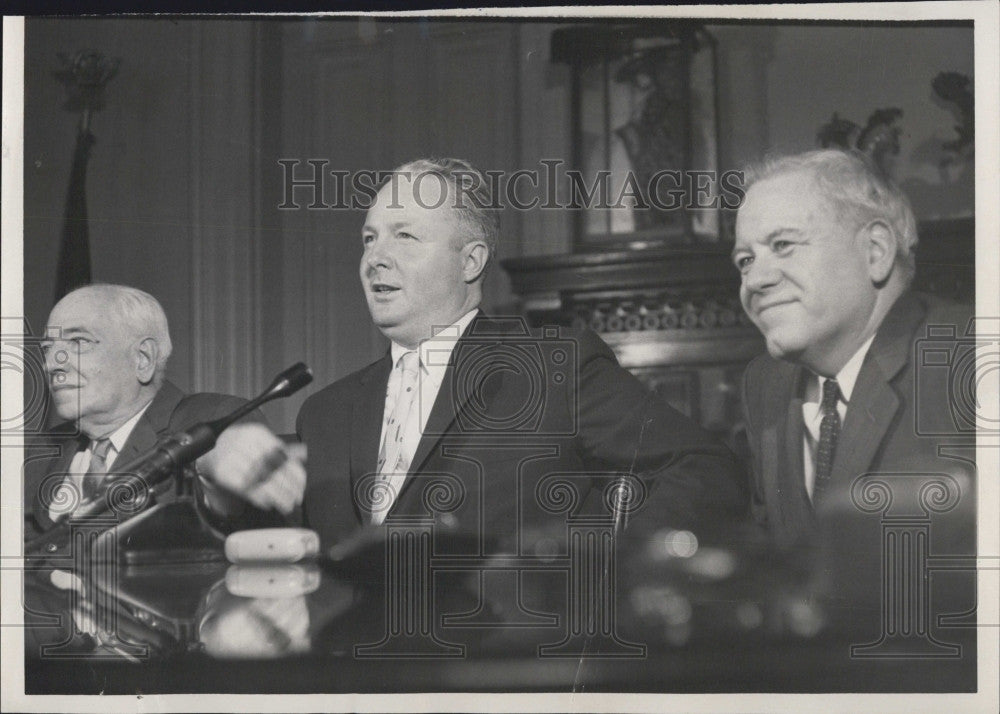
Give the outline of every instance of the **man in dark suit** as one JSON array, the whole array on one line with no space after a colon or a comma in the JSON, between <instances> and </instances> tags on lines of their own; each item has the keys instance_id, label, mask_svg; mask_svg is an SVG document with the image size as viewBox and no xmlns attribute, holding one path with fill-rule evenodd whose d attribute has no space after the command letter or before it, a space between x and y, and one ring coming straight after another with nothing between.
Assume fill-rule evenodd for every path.
<instances>
[{"instance_id":1,"label":"man in dark suit","mask_svg":"<svg viewBox=\"0 0 1000 714\"><path fill-rule=\"evenodd\" d=\"M786 547L812 541L825 527L835 539L852 538L871 545L854 553L878 556L878 532L863 534L846 523L867 523L877 529L879 518L865 520L865 479L899 480L907 473L915 477L895 495L897 505L912 497L936 474L945 474L949 487L961 492L956 506L937 520L935 551L974 553L974 467L965 457L946 454L943 446L970 443L954 422L954 398L942 369L928 369L922 361L920 342L944 328L956 350L970 323L971 310L910 290L915 268L916 225L907 197L863 155L826 149L778 159L761 167L748 178L746 196L738 214L733 259L742 276L741 299L746 312L765 336L768 352L747 366L742 396L753 463L751 513L777 543Z\"/></svg>"},{"instance_id":2,"label":"man in dark suit","mask_svg":"<svg viewBox=\"0 0 1000 714\"><path fill-rule=\"evenodd\" d=\"M152 295L128 286L100 284L83 287L68 294L52 309L42 347L54 409L68 422L54 428L52 440L46 444L49 455L26 462L24 499L26 538L40 535L68 517L93 494L102 479L152 449L161 439L200 422L216 419L234 411L244 401L227 395L204 393L187 395L164 378L164 369L172 348L165 312ZM288 468L235 498L199 478L199 498L234 517L242 515L247 501L256 506L245 514L273 509L288 512L298 504L286 489L275 485L274 478L288 478ZM153 490L149 502L171 500L171 482ZM204 456L199 465L208 478L212 474L212 454Z\"/></svg>"},{"instance_id":3,"label":"man in dark suit","mask_svg":"<svg viewBox=\"0 0 1000 714\"><path fill-rule=\"evenodd\" d=\"M187 395L164 378L164 369L172 348L166 316L154 297L135 288L97 283L71 292L52 309L42 345L53 407L66 422L56 427L43 441L44 454L27 458L24 470L24 537L33 550L44 544L42 568L24 580L26 655L37 658L43 646L55 646L61 652L91 652L111 616L98 608L92 617L90 600L52 587L46 567L52 557L64 565L81 556L72 553L73 541L55 529L73 517L80 506L100 496L100 483L152 449L162 439L201 422L226 416L245 402L237 397L206 393ZM214 529L225 530L281 524L298 502L282 480L304 481L304 473L295 459L263 478L249 472L251 486L232 494L211 484L220 463L211 452L197 462L202 478L194 479L196 508ZM145 537L135 530L136 542L169 548L171 543L190 547L206 541L199 540L199 519L188 511L170 514L168 521L178 527L144 524ZM178 497L173 480L157 484L140 484L135 490L137 509L172 502ZM241 452L243 458L255 458L254 448L268 449L281 444L274 436ZM76 576L85 580L86 565L76 569ZM53 626L52 615L61 612L61 625ZM229 437L224 431L218 442L224 445ZM108 522L91 521L103 530ZM212 536L202 533L201 537L214 543Z\"/></svg>"},{"instance_id":4,"label":"man in dark suit","mask_svg":"<svg viewBox=\"0 0 1000 714\"><path fill-rule=\"evenodd\" d=\"M385 357L310 397L300 411L296 428L309 453L308 479L303 503L304 519L328 547L361 530L378 528L389 518L434 514L440 527L490 540L507 551L548 523L564 529L566 513L616 513L620 521L699 529L738 519L746 507L746 490L729 450L652 395L618 363L608 346L590 331L531 333L520 320L489 319L479 310L483 280L495 255L499 224L482 176L464 161L445 159L413 162L397 169L370 206L362 232L365 250L358 270L373 321L393 345ZM634 495L645 503L634 513L607 504Z\"/></svg>"}]
</instances>

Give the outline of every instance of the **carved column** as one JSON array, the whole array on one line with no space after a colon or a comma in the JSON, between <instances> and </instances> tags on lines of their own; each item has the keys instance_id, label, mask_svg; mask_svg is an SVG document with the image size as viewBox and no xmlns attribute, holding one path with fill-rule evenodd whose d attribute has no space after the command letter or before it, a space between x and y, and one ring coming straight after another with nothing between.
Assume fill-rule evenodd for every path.
<instances>
[{"instance_id":1,"label":"carved column","mask_svg":"<svg viewBox=\"0 0 1000 714\"><path fill-rule=\"evenodd\" d=\"M354 656L360 658L433 657L462 657L465 653L465 647L441 641L434 633L434 576L432 565L434 526L434 513L450 512L463 503L465 493L461 483L453 477L443 474L425 474L422 483L411 483L408 488L421 488L426 513L421 515L405 515L391 514L386 518L385 583L384 591L386 623L386 635L377 643L354 646ZM387 486L373 474L360 480L357 493L362 511L370 512L379 504ZM421 478L421 475L411 475L407 478Z\"/></svg>"},{"instance_id":2,"label":"carved column","mask_svg":"<svg viewBox=\"0 0 1000 714\"><path fill-rule=\"evenodd\" d=\"M851 498L857 508L868 513L881 513L882 553L882 631L878 640L864 645L851 645L851 656L860 658L891 657L958 657L962 652L960 646L940 642L929 632L932 612L928 560L930 547L931 513L945 513L957 506L961 494L958 482L946 474L901 474L871 474L857 479L852 486Z\"/></svg>"},{"instance_id":3,"label":"carved column","mask_svg":"<svg viewBox=\"0 0 1000 714\"><path fill-rule=\"evenodd\" d=\"M148 647L127 642L121 639L118 632L118 589L119 577L118 543L112 532L107 538L104 534L119 523L119 516L113 512L71 521L70 546L72 565L65 575L75 583L68 589L69 606L66 618L71 626L67 639L63 642L42 647L41 658L61 659L96 658L120 660L123 656L141 658L148 656ZM88 632L101 647L91 652L81 652L78 645L74 644L73 632Z\"/></svg>"},{"instance_id":4,"label":"carved column","mask_svg":"<svg viewBox=\"0 0 1000 714\"><path fill-rule=\"evenodd\" d=\"M540 482L536 494L541 505L551 512L568 512L567 533L570 556L567 599L568 633L561 642L539 647L539 657L645 657L645 645L626 642L617 633L616 535L626 514L640 506L645 496L641 482L631 475L591 474L553 474ZM580 486L593 478L602 476L608 479L604 500L609 512L598 515L575 515L573 511L581 499Z\"/></svg>"}]
</instances>

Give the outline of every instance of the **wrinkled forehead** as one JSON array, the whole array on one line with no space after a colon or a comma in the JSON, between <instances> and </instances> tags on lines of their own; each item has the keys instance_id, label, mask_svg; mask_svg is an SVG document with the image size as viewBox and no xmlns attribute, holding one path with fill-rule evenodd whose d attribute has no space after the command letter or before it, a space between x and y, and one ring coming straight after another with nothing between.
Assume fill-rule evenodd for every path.
<instances>
[{"instance_id":1,"label":"wrinkled forehead","mask_svg":"<svg viewBox=\"0 0 1000 714\"><path fill-rule=\"evenodd\" d=\"M455 203L455 193L447 181L437 174L424 172L401 176L396 182L390 181L379 190L377 198L366 214L365 228L380 231L386 228L409 228L437 234L446 230L459 247L465 242L466 229L461 212Z\"/></svg>"},{"instance_id":2,"label":"wrinkled forehead","mask_svg":"<svg viewBox=\"0 0 1000 714\"><path fill-rule=\"evenodd\" d=\"M57 303L50 314L47 325L47 331L57 330L64 333L70 331L83 331L100 334L120 333L119 321L116 319L113 306L108 299L96 293L83 292L70 294Z\"/></svg>"},{"instance_id":3,"label":"wrinkled forehead","mask_svg":"<svg viewBox=\"0 0 1000 714\"><path fill-rule=\"evenodd\" d=\"M736 226L737 238L752 238L757 231L768 231L781 227L805 227L799 224L811 223L816 220L832 218L835 211L834 205L821 192L810 171L800 170L762 179L751 185L737 214Z\"/></svg>"},{"instance_id":4,"label":"wrinkled forehead","mask_svg":"<svg viewBox=\"0 0 1000 714\"><path fill-rule=\"evenodd\" d=\"M814 173L811 169L800 168L779 173L760 179L749 187L743 205L766 202L771 206L794 206L809 205L824 202Z\"/></svg>"}]
</instances>

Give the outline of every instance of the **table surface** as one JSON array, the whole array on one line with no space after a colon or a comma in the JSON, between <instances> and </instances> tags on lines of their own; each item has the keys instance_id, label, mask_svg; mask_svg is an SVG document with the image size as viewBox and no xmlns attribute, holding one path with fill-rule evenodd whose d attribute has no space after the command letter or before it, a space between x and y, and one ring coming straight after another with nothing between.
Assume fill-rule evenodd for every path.
<instances>
[{"instance_id":1,"label":"table surface","mask_svg":"<svg viewBox=\"0 0 1000 714\"><path fill-rule=\"evenodd\" d=\"M801 559L754 548L739 534L693 544L673 534L676 553L663 548L663 533L647 546L590 550L587 558L568 550L521 556L485 553L470 558L466 542L453 548L446 538L372 541L338 562L325 558L292 564L228 564L220 541L200 540L197 548L172 545L156 558L129 558L125 547L113 563L78 556L70 563L33 560L26 573L25 693L245 693L473 691L624 692L967 692L976 690L976 638L972 572L935 572L912 610L887 615L877 573L848 550L840 556ZM173 505L172 520L184 521Z\"/></svg>"}]
</instances>

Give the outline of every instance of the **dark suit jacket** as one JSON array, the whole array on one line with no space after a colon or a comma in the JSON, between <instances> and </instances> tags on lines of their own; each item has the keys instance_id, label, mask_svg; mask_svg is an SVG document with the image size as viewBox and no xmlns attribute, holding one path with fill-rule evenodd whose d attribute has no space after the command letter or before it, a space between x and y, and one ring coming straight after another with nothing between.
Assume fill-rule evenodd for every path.
<instances>
[{"instance_id":1,"label":"dark suit jacket","mask_svg":"<svg viewBox=\"0 0 1000 714\"><path fill-rule=\"evenodd\" d=\"M964 335L971 316L970 308L909 291L893 305L876 334L858 376L836 448L829 490L832 507L850 509L850 488L862 474L898 472L921 473L964 472L963 510L968 515L974 495L970 473L959 461L939 454L940 446L970 440L954 427L946 369L916 369L922 359L920 339L927 337L927 325L953 325L958 339ZM744 375L743 402L753 468L751 510L753 516L780 545L792 545L812 536L818 523L804 485L802 398L808 369L763 355L750 363Z\"/></svg>"},{"instance_id":2,"label":"dark suit jacket","mask_svg":"<svg viewBox=\"0 0 1000 714\"><path fill-rule=\"evenodd\" d=\"M636 378L619 366L611 349L591 331L569 332L543 338L528 333L519 320L495 320L478 315L458 342L404 484L388 518L434 514L437 524L478 539L493 539L504 552L516 552L535 527L565 527L566 513L608 515L604 500L615 474L635 473L646 496L643 507L628 516L633 527L665 525L700 528L718 520L733 521L746 512L746 486L730 452L693 423L651 394ZM304 501L304 521L329 545L368 522L370 507L362 494L375 473L391 357L387 356L309 397L300 411L296 431L308 447L308 478ZM448 511L448 497L457 494L462 504ZM558 480L573 484L572 489L561 489ZM572 490L576 496L561 501Z\"/></svg>"},{"instance_id":3,"label":"dark suit jacket","mask_svg":"<svg viewBox=\"0 0 1000 714\"><path fill-rule=\"evenodd\" d=\"M246 401L232 396L210 393L185 394L170 382L166 381L135 426L111 468L122 467L152 449L161 439L200 422L213 420L227 415ZM73 431L70 425L61 425L53 430L54 435L48 445L52 452L49 457L26 461L25 465L24 494L25 538L29 539L48 531L53 525L43 500L66 474L76 453L87 446L87 438L74 435L57 436L61 433ZM168 481L155 491L155 502L164 503L174 500L175 494Z\"/></svg>"},{"instance_id":4,"label":"dark suit jacket","mask_svg":"<svg viewBox=\"0 0 1000 714\"><path fill-rule=\"evenodd\" d=\"M243 404L245 400L227 395L208 393L186 395L170 382L165 381L142 417L138 421L111 468L112 472L148 452L162 439L196 424L226 416ZM41 569L38 576L28 573L24 585L26 657L38 658L41 645L60 645L62 654L93 651L94 642L76 630L70 608L73 601L65 590L54 588L48 580L49 570ZM53 437L40 437L34 440L32 451L43 445L48 456L26 460L24 485L25 539L30 540L54 529L43 496L62 481L76 453L87 446L87 439L76 435L72 424L63 424L52 430ZM199 519L193 516L169 533L157 531L135 534L137 543L155 543L158 547L215 545L215 537L205 529L201 529ZM283 523L279 514L260 511L248 506L238 513L222 519L202 507L195 507L202 519L217 531L277 525ZM154 490L146 508L156 503L171 503L178 497L171 478ZM57 552L47 554L64 563L71 557L71 543L67 540ZM244 420L261 421L264 416L255 411ZM119 620L120 631L127 632L130 625ZM195 493L195 502L200 503L201 493Z\"/></svg>"}]
</instances>

